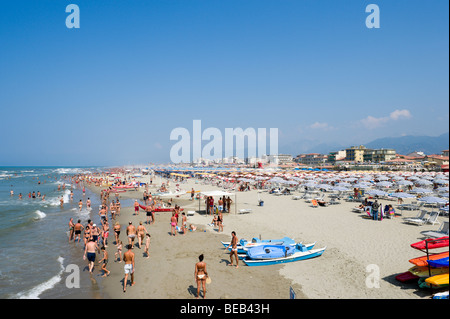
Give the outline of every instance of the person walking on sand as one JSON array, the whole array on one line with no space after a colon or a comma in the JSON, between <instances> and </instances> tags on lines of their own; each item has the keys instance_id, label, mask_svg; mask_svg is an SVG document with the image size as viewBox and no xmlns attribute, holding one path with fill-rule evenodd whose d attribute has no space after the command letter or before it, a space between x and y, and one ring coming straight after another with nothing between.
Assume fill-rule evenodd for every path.
<instances>
[{"instance_id":1,"label":"person walking on sand","mask_svg":"<svg viewBox=\"0 0 450 319\"><path fill-rule=\"evenodd\" d=\"M94 238L90 238L88 242L85 247L85 250L83 258L84 260L88 259L89 265L89 272L92 274L95 261L96 253L96 252L98 249L97 243L92 239Z\"/></svg>"},{"instance_id":2,"label":"person walking on sand","mask_svg":"<svg viewBox=\"0 0 450 319\"><path fill-rule=\"evenodd\" d=\"M146 258L149 258L149 253L150 237L151 237L149 233L147 233L146 236L145 250L144 253L146 254Z\"/></svg>"},{"instance_id":3,"label":"person walking on sand","mask_svg":"<svg viewBox=\"0 0 450 319\"><path fill-rule=\"evenodd\" d=\"M106 269L106 266L108 262L108 253L104 245L103 247L102 245L101 250L103 253L103 258L99 261L99 265L101 262L102 264L101 270L102 269L104 273L102 277L105 277L110 274L110 271Z\"/></svg>"},{"instance_id":4,"label":"person walking on sand","mask_svg":"<svg viewBox=\"0 0 450 319\"><path fill-rule=\"evenodd\" d=\"M143 227L142 220L139 224L139 226L137 228L138 241L139 245L139 249L141 249L143 240L144 240L145 236L148 232L145 227L144 225Z\"/></svg>"},{"instance_id":5,"label":"person walking on sand","mask_svg":"<svg viewBox=\"0 0 450 319\"><path fill-rule=\"evenodd\" d=\"M116 245L118 244L119 240L119 238L121 227L120 223L117 220L116 222L113 229L114 230L115 238Z\"/></svg>"},{"instance_id":6,"label":"person walking on sand","mask_svg":"<svg viewBox=\"0 0 450 319\"><path fill-rule=\"evenodd\" d=\"M139 204L137 200L135 200L134 205L135 215L139 215Z\"/></svg>"},{"instance_id":7,"label":"person walking on sand","mask_svg":"<svg viewBox=\"0 0 450 319\"><path fill-rule=\"evenodd\" d=\"M202 286L203 290L203 299L205 299L206 295L206 291L205 287L206 279L208 278L208 274L206 270L206 264L203 260L205 255L201 254L198 258L199 258L199 263L198 261L195 265L194 277L196 281L197 285L197 294L196 299L198 299L200 295L200 286Z\"/></svg>"},{"instance_id":8,"label":"person walking on sand","mask_svg":"<svg viewBox=\"0 0 450 319\"><path fill-rule=\"evenodd\" d=\"M130 244L126 246L128 250L124 253L123 259L125 263L124 268L125 275L123 285L123 292L126 292L126 289L128 277L129 274L131 277L131 286L135 285L134 277L135 265L135 256L133 252L131 251L132 247Z\"/></svg>"},{"instance_id":9,"label":"person walking on sand","mask_svg":"<svg viewBox=\"0 0 450 319\"><path fill-rule=\"evenodd\" d=\"M136 229L134 225L133 226L131 221L130 221L128 226L126 230L129 246L130 244L132 248L133 247L135 238L136 236Z\"/></svg>"},{"instance_id":10,"label":"person walking on sand","mask_svg":"<svg viewBox=\"0 0 450 319\"><path fill-rule=\"evenodd\" d=\"M118 240L117 246L117 250L115 254L116 261L118 260L120 264L122 261L122 250L123 244L121 240Z\"/></svg>"},{"instance_id":11,"label":"person walking on sand","mask_svg":"<svg viewBox=\"0 0 450 319\"><path fill-rule=\"evenodd\" d=\"M187 223L187 218L184 212L182 214L182 229L183 235L185 235L187 231L187 227L186 229Z\"/></svg>"},{"instance_id":12,"label":"person walking on sand","mask_svg":"<svg viewBox=\"0 0 450 319\"><path fill-rule=\"evenodd\" d=\"M235 231L232 231L232 238L230 243L227 247L226 249L228 249L231 245L230 258L230 262L229 266L233 266L233 256L235 257L236 261L236 268L238 268L238 262L237 247L238 239L236 235Z\"/></svg>"},{"instance_id":13,"label":"person walking on sand","mask_svg":"<svg viewBox=\"0 0 450 319\"><path fill-rule=\"evenodd\" d=\"M172 213L171 222L171 236L176 236L176 229L177 221L175 216L175 212Z\"/></svg>"},{"instance_id":14,"label":"person walking on sand","mask_svg":"<svg viewBox=\"0 0 450 319\"><path fill-rule=\"evenodd\" d=\"M223 215L221 210L219 210L218 215L217 221L218 227L218 232L223 232Z\"/></svg>"}]
</instances>

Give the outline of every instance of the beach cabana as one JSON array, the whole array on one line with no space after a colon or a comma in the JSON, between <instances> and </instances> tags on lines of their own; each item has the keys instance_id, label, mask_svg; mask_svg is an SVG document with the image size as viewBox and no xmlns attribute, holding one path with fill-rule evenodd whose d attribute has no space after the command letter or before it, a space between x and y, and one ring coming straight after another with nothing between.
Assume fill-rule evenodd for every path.
<instances>
[{"instance_id":1,"label":"beach cabana","mask_svg":"<svg viewBox=\"0 0 450 319\"><path fill-rule=\"evenodd\" d=\"M217 197L230 196L234 196L235 200L234 199L235 207L235 214L236 212L236 208L237 204L236 199L236 193L231 193L219 190L213 190L215 191L210 191L200 192L200 195L207 196ZM200 198L199 203L199 212L201 208L202 198Z\"/></svg>"}]
</instances>

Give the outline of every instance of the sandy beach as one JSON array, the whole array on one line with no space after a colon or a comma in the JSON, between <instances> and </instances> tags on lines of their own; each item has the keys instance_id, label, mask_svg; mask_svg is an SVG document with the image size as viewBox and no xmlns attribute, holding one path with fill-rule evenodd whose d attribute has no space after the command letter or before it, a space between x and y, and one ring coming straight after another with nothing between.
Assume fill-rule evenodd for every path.
<instances>
[{"instance_id":1,"label":"sandy beach","mask_svg":"<svg viewBox=\"0 0 450 319\"><path fill-rule=\"evenodd\" d=\"M341 200L341 204L315 208L304 200L293 200L294 194L287 196L270 195L267 191L252 190L244 192L235 192L231 212L224 214L224 231L220 233L211 225L212 217L201 212L188 217L188 225L193 224L197 226L196 232L188 231L186 235L179 234L174 237L170 235L170 212L157 212L154 225L144 225L151 235L150 258L145 258L144 249L134 248L136 258L135 285L123 293L124 263L114 262L114 236L110 235L108 250L110 275L102 281L104 289L111 298L154 299L195 299L197 288L194 278L194 266L200 254L204 254L208 272L213 282L207 286L207 298L218 299L224 298L241 299L288 299L291 286L299 299L417 299L430 297L429 291L418 290L417 284L403 284L395 280L395 276L406 271L413 266L408 260L424 254L411 248L410 244L424 239L423 232L438 229L437 225L418 226L404 223L404 218L416 216L417 212L404 210L403 215L381 221L374 221L352 211L358 203ZM228 266L230 257L219 241L230 241L232 231L236 231L238 239L258 237L263 239L280 238L287 236L304 243L316 243L316 248L326 247L324 254L317 258L280 265L248 267L241 260L238 268ZM130 220L136 227L140 221L145 222L146 216L142 209L137 216L131 207L123 208L118 220L122 226L121 238L123 242L127 241L125 229ZM198 210L198 200L190 201L188 194L173 198L173 203L183 207L185 212ZM188 191L192 188L203 191L218 190L215 186L202 184L194 179L189 179L180 185L182 190ZM137 191L129 191L120 194L120 198L137 198L141 204L143 188ZM379 272L379 286L365 282L374 274L374 269ZM250 209L250 213L240 214L239 209ZM265 201L263 206L258 206L258 199ZM439 216L440 221L449 218ZM99 192L99 188L92 187L94 191ZM380 201L384 204L397 203ZM157 189L149 188L152 193Z\"/></svg>"}]
</instances>

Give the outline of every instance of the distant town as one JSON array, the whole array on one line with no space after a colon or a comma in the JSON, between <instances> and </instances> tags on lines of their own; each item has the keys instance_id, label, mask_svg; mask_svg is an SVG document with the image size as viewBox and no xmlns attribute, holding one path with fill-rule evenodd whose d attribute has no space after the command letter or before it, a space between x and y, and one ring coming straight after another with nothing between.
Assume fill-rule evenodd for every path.
<instances>
[{"instance_id":1,"label":"distant town","mask_svg":"<svg viewBox=\"0 0 450 319\"><path fill-rule=\"evenodd\" d=\"M236 166L259 167L276 166L282 168L333 170L380 170L384 171L388 170L427 171L448 171L449 167L449 150L444 150L439 154L427 155L419 151L404 155L398 154L395 149L370 149L360 145L337 151L326 154L313 153L305 154L301 154L294 156L290 154L264 155L260 157L241 158L235 157L231 157L216 159L197 158L191 165L202 166L215 166L219 165L226 166Z\"/></svg>"}]
</instances>

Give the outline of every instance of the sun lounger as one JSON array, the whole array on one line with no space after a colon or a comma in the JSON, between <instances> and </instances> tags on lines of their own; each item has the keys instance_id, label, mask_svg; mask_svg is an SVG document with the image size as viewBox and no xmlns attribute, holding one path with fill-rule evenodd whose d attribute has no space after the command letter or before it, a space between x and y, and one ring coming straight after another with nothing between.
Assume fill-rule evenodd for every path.
<instances>
[{"instance_id":1,"label":"sun lounger","mask_svg":"<svg viewBox=\"0 0 450 319\"><path fill-rule=\"evenodd\" d=\"M439 211L434 211L436 212L431 212L429 217L427 221L426 222L426 223L434 225L435 224L440 224L439 220L438 222Z\"/></svg>"},{"instance_id":2,"label":"sun lounger","mask_svg":"<svg viewBox=\"0 0 450 319\"><path fill-rule=\"evenodd\" d=\"M240 209L239 212L239 214L245 214L253 212L252 211L252 209Z\"/></svg>"},{"instance_id":3,"label":"sun lounger","mask_svg":"<svg viewBox=\"0 0 450 319\"><path fill-rule=\"evenodd\" d=\"M312 207L316 208L319 207L317 200L313 199L312 201L311 199Z\"/></svg>"},{"instance_id":4,"label":"sun lounger","mask_svg":"<svg viewBox=\"0 0 450 319\"><path fill-rule=\"evenodd\" d=\"M449 234L449 223L448 221L444 221L440 226L438 230L436 231L428 231L423 233L424 236L434 238L438 238L446 236L450 235Z\"/></svg>"},{"instance_id":5,"label":"sun lounger","mask_svg":"<svg viewBox=\"0 0 450 319\"><path fill-rule=\"evenodd\" d=\"M426 210L422 210L415 218L408 218L404 220L406 223L410 223L420 225L424 225L427 221L430 218L428 217L427 216L428 212Z\"/></svg>"}]
</instances>

